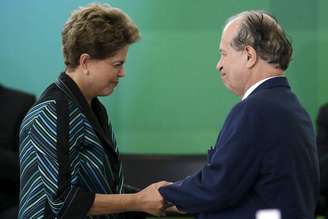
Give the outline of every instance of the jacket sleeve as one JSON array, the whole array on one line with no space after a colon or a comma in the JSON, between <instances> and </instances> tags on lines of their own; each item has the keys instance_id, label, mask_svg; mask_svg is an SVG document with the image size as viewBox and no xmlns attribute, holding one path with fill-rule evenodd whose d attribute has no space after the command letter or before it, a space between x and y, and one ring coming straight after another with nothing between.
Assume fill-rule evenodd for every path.
<instances>
[{"instance_id":1,"label":"jacket sleeve","mask_svg":"<svg viewBox=\"0 0 328 219\"><path fill-rule=\"evenodd\" d=\"M83 128L74 127L78 130L73 134L69 132L68 128L70 120L68 112L64 110L66 106L62 106L63 102L57 101L55 108L51 105L41 114L34 120L33 125L29 133L31 141L36 150L36 159L38 171L40 175L40 182L39 186L43 188L46 198L44 218L63 218L76 219L85 217L90 208L94 202L95 194L87 191L79 186L78 180L72 178L73 172L79 172L79 158L78 143L73 139L68 139L69 135L73 138L78 139L83 137ZM69 141L76 142L70 144Z\"/></svg>"},{"instance_id":2,"label":"jacket sleeve","mask_svg":"<svg viewBox=\"0 0 328 219\"><path fill-rule=\"evenodd\" d=\"M216 144L214 148L209 150L208 155L208 163L197 173L182 180L165 187L160 188L160 192L166 201L170 202L176 205L178 209L186 212L192 214L217 211L234 205L244 198L255 181L258 173L260 158L255 136L261 136L261 132L256 133L258 121L251 113L238 112L228 117L226 124L223 128Z\"/></svg>"}]
</instances>

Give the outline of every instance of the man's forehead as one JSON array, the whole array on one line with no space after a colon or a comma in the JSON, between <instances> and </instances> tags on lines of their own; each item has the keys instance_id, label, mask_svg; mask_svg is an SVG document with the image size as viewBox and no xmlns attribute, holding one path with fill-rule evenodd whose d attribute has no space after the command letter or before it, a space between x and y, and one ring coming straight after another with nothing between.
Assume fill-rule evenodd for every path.
<instances>
[{"instance_id":1,"label":"man's forehead","mask_svg":"<svg viewBox=\"0 0 328 219\"><path fill-rule=\"evenodd\" d=\"M229 22L225 27L222 32L220 41L219 45L224 44L230 43L233 38L234 38L237 33L238 27L239 29L240 22L238 20L234 20L230 22Z\"/></svg>"},{"instance_id":2,"label":"man's forehead","mask_svg":"<svg viewBox=\"0 0 328 219\"><path fill-rule=\"evenodd\" d=\"M228 22L223 29L222 34L223 36L223 33L227 32L227 30L236 29L238 27L239 27L240 24L243 18L241 17L237 17L233 19Z\"/></svg>"}]
</instances>

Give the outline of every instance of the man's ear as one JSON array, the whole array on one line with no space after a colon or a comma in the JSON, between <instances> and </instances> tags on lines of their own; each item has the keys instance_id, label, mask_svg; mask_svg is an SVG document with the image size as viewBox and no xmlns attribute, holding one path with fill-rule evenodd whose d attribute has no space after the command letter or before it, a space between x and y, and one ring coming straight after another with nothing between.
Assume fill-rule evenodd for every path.
<instances>
[{"instance_id":1,"label":"man's ear","mask_svg":"<svg viewBox=\"0 0 328 219\"><path fill-rule=\"evenodd\" d=\"M84 74L89 74L88 63L88 62L90 59L90 55L86 53L84 53L80 55L80 57L79 62L82 70Z\"/></svg>"},{"instance_id":2,"label":"man's ear","mask_svg":"<svg viewBox=\"0 0 328 219\"><path fill-rule=\"evenodd\" d=\"M246 65L248 68L252 68L256 63L258 58L257 55L256 51L253 47L249 46L246 46L245 48L245 52L247 57L247 61Z\"/></svg>"}]
</instances>

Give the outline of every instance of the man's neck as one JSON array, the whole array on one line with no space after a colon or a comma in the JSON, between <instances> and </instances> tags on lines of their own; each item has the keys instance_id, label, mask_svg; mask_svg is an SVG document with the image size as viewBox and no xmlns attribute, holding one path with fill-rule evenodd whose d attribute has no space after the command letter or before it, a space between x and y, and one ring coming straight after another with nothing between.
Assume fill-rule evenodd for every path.
<instances>
[{"instance_id":1,"label":"man's neck","mask_svg":"<svg viewBox=\"0 0 328 219\"><path fill-rule=\"evenodd\" d=\"M254 85L259 82L269 78L274 77L284 76L283 71L282 69L276 68L274 66L267 64L262 64L264 65L257 66L257 68L252 69L249 80L248 81L245 86L243 94L240 96L242 97L244 96L248 89L249 89Z\"/></svg>"},{"instance_id":2,"label":"man's neck","mask_svg":"<svg viewBox=\"0 0 328 219\"><path fill-rule=\"evenodd\" d=\"M261 60L262 63L260 63L255 67L251 70L250 76L245 86L243 94L242 93L241 97L244 96L244 95L248 89L258 82L268 78L275 77L283 76L283 70L279 68L277 68L269 64L263 62L265 61Z\"/></svg>"}]
</instances>

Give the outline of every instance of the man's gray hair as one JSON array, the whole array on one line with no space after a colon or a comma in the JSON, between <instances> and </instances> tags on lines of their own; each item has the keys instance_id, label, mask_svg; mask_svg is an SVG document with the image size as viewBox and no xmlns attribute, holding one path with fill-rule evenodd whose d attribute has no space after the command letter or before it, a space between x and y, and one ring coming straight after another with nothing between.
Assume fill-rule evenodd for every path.
<instances>
[{"instance_id":1,"label":"man's gray hair","mask_svg":"<svg viewBox=\"0 0 328 219\"><path fill-rule=\"evenodd\" d=\"M243 50L246 46L250 46L254 48L261 59L274 66L283 70L287 69L291 59L292 53L292 46L284 31L276 19L269 13L265 11L256 10L252 11L246 11L238 14L228 19L228 24L235 20L239 20L240 24L238 32L235 37L232 41L231 46L238 51Z\"/></svg>"}]
</instances>

